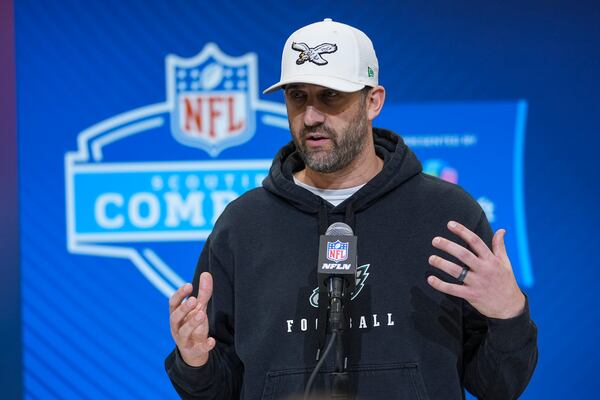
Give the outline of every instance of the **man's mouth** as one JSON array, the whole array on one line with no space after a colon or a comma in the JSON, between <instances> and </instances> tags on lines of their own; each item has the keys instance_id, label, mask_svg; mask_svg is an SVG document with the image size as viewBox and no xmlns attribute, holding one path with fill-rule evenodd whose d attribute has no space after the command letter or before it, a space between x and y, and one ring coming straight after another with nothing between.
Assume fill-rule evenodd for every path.
<instances>
[{"instance_id":1,"label":"man's mouth","mask_svg":"<svg viewBox=\"0 0 600 400\"><path fill-rule=\"evenodd\" d=\"M305 140L308 145L312 146L316 146L321 145L325 143L330 140L328 136L326 135L321 134L317 133L312 133L307 135Z\"/></svg>"}]
</instances>

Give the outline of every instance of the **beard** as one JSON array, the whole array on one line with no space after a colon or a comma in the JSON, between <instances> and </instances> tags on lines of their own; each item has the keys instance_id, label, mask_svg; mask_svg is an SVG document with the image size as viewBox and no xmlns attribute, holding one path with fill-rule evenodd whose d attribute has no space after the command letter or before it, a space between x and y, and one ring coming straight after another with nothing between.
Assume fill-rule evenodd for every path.
<instances>
[{"instance_id":1,"label":"beard","mask_svg":"<svg viewBox=\"0 0 600 400\"><path fill-rule=\"evenodd\" d=\"M338 171L348 166L363 150L366 146L369 132L366 113L366 109L360 109L342 133L336 131L324 125L303 128L299 135L293 135L293 141L300 156L306 166L307 167L319 173L330 173ZM313 132L318 132L330 140L331 145L329 149L314 149L307 146L306 143L307 137Z\"/></svg>"}]
</instances>

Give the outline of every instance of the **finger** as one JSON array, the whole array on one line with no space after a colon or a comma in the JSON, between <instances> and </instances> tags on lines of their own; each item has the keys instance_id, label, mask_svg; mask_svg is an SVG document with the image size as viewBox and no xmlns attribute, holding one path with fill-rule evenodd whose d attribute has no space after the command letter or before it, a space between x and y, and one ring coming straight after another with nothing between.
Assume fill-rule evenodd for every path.
<instances>
[{"instance_id":1,"label":"finger","mask_svg":"<svg viewBox=\"0 0 600 400\"><path fill-rule=\"evenodd\" d=\"M213 287L213 282L212 275L208 272L203 272L200 276L199 281L199 285L198 300L199 304L204 311L206 310L206 307L212 295Z\"/></svg>"},{"instance_id":2,"label":"finger","mask_svg":"<svg viewBox=\"0 0 600 400\"><path fill-rule=\"evenodd\" d=\"M170 297L169 302L169 312L171 313L182 303L183 299L190 295L192 291L192 284L187 283L182 286Z\"/></svg>"},{"instance_id":3,"label":"finger","mask_svg":"<svg viewBox=\"0 0 600 400\"><path fill-rule=\"evenodd\" d=\"M216 344L216 340L212 337L207 336L209 333L208 324L202 324L195 328L192 333L192 337L198 339L201 351L208 352L214 348Z\"/></svg>"},{"instance_id":4,"label":"finger","mask_svg":"<svg viewBox=\"0 0 600 400\"><path fill-rule=\"evenodd\" d=\"M435 255L429 256L429 264L445 272L456 279L462 271L462 267L450 261L446 260L441 257Z\"/></svg>"},{"instance_id":5,"label":"finger","mask_svg":"<svg viewBox=\"0 0 600 400\"><path fill-rule=\"evenodd\" d=\"M491 251L482 239L476 234L463 225L455 221L449 221L448 226L449 230L457 235L465 241L471 250L478 256L482 258L487 257L491 255Z\"/></svg>"},{"instance_id":6,"label":"finger","mask_svg":"<svg viewBox=\"0 0 600 400\"><path fill-rule=\"evenodd\" d=\"M189 319L184 323L181 326L178 333L179 337L180 344L185 347L187 347L192 343L199 340L201 341L206 339L208 332L208 325L206 313L201 310L197 310L199 311L193 313Z\"/></svg>"},{"instance_id":7,"label":"finger","mask_svg":"<svg viewBox=\"0 0 600 400\"><path fill-rule=\"evenodd\" d=\"M505 245L504 237L505 239L506 229L499 229L494 235L492 242L492 246L494 255L501 257L506 260L508 257Z\"/></svg>"},{"instance_id":8,"label":"finger","mask_svg":"<svg viewBox=\"0 0 600 400\"><path fill-rule=\"evenodd\" d=\"M195 297L189 297L186 301L178 306L170 315L170 320L171 330L174 336L177 334L182 324L187 320L186 317L190 312L192 312L197 304L197 301Z\"/></svg>"},{"instance_id":9,"label":"finger","mask_svg":"<svg viewBox=\"0 0 600 400\"><path fill-rule=\"evenodd\" d=\"M447 283L432 275L427 278L427 282L435 289L443 293L451 295L457 297L461 298L466 299L467 295L467 287L460 285Z\"/></svg>"},{"instance_id":10,"label":"finger","mask_svg":"<svg viewBox=\"0 0 600 400\"><path fill-rule=\"evenodd\" d=\"M460 245L447 239L440 237L435 237L432 242L433 246L453 256L468 266L473 269L477 269L479 265L479 260L471 251Z\"/></svg>"},{"instance_id":11,"label":"finger","mask_svg":"<svg viewBox=\"0 0 600 400\"><path fill-rule=\"evenodd\" d=\"M186 314L182 322L182 324L186 322L191 318L193 318L196 313L200 310L202 310L202 308L196 298L196 303L194 308L189 312Z\"/></svg>"},{"instance_id":12,"label":"finger","mask_svg":"<svg viewBox=\"0 0 600 400\"><path fill-rule=\"evenodd\" d=\"M205 345L204 350L207 352L211 351L216 345L216 340L212 337L208 337L206 341L205 340Z\"/></svg>"}]
</instances>

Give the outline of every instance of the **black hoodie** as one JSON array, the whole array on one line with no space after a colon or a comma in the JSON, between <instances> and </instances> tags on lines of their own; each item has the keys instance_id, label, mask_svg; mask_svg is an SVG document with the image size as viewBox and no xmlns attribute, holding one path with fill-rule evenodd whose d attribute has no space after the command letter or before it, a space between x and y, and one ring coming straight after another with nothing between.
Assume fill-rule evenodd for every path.
<instances>
[{"instance_id":1,"label":"black hoodie","mask_svg":"<svg viewBox=\"0 0 600 400\"><path fill-rule=\"evenodd\" d=\"M316 308L317 266L319 237L332 222L343 221L351 225L358 239L358 266L357 289L349 305L350 327L346 332L352 399L464 399L464 387L481 399L515 399L526 387L537 362L537 329L530 319L528 306L520 316L507 320L485 318L463 300L436 291L426 283L427 276L434 274L449 282L457 281L427 264L431 254L449 257L432 247L431 240L438 235L465 244L445 228L449 220L458 221L475 232L490 246L493 233L479 204L459 187L422 173L421 164L399 136L389 131L374 129L375 152L384 160L383 170L352 196L336 207L294 183L292 174L304 167L292 142L280 150L262 187L248 192L230 204L218 220L203 249L193 281L195 296L200 272L211 271L214 281L213 295L208 311L211 333L218 343L205 366L198 368L186 366L176 348L166 359L166 369L177 392L185 399L284 399L303 392L308 376L316 364L315 356L320 343L317 319L320 311ZM333 362L330 356L317 380L316 389L328 391Z\"/></svg>"}]
</instances>

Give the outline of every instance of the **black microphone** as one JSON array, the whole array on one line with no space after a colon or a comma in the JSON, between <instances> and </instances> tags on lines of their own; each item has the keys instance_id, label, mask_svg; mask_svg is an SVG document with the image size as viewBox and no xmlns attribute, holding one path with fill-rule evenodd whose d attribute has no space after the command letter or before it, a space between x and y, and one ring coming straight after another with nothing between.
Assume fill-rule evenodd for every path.
<instances>
[{"instance_id":1,"label":"black microphone","mask_svg":"<svg viewBox=\"0 0 600 400\"><path fill-rule=\"evenodd\" d=\"M357 257L357 238L348 224L337 222L329 226L325 234L320 237L318 272L319 282L319 293L328 293L329 297L330 311L329 319L332 329L343 330L343 305L349 298L356 285Z\"/></svg>"},{"instance_id":2,"label":"black microphone","mask_svg":"<svg viewBox=\"0 0 600 400\"><path fill-rule=\"evenodd\" d=\"M335 344L336 344L335 370L332 374L332 398L348 398L350 384L349 377L346 367L347 360L345 356L342 334L345 328L344 311L344 305L349 299L356 286L357 256L357 237L353 235L351 227L344 223L338 222L329 226L325 234L320 236L318 273L319 289L319 304L322 306L324 299L320 297L327 293L329 302L329 324L332 334L322 356L317 355L318 362L311 374L306 385L304 395L305 400L309 398L310 392L318 372Z\"/></svg>"}]
</instances>

